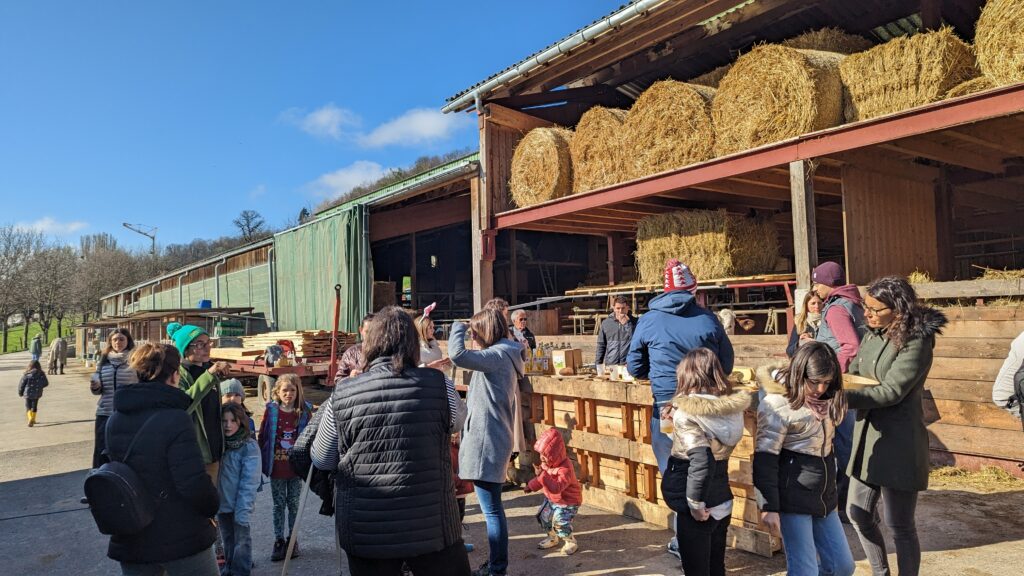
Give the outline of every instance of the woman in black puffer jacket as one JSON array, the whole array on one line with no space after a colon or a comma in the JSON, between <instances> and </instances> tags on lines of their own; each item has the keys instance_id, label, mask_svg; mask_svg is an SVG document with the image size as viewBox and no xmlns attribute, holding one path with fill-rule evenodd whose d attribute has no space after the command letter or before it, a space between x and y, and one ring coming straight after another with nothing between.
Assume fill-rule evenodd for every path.
<instances>
[{"instance_id":1,"label":"woman in black puffer jacket","mask_svg":"<svg viewBox=\"0 0 1024 576\"><path fill-rule=\"evenodd\" d=\"M217 576L218 571L212 547L217 535L212 520L219 508L218 492L205 470L191 418L186 412L190 405L190 398L178 388L180 355L172 345L144 344L131 353L130 364L143 382L118 388L113 401L114 412L110 417L106 429L107 448L114 459L122 460L132 441L149 418L154 417L136 441L127 463L139 476L151 493L162 495L151 524L137 534L129 536L111 536L108 557L120 562L124 575L149 574L161 568L169 575Z\"/></svg>"}]
</instances>

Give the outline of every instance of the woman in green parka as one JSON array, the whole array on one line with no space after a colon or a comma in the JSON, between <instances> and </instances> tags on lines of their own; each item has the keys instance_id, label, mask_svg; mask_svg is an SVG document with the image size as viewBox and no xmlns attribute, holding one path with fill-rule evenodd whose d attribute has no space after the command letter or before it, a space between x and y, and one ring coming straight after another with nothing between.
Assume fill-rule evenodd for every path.
<instances>
[{"instance_id":1,"label":"woman in green parka","mask_svg":"<svg viewBox=\"0 0 1024 576\"><path fill-rule=\"evenodd\" d=\"M876 280L868 287L863 306L869 331L862 340L859 352L849 367L849 373L877 380L879 385L846 391L848 406L857 410L852 453L847 471L851 479L846 511L855 528L875 576L888 576L890 572L878 508L881 499L886 524L894 540L900 576L918 576L921 555L914 517L918 493L927 489L929 468L929 444L922 409L923 386L932 364L935 339L948 320L943 313L919 303L915 291L904 278L892 276Z\"/></svg>"}]
</instances>

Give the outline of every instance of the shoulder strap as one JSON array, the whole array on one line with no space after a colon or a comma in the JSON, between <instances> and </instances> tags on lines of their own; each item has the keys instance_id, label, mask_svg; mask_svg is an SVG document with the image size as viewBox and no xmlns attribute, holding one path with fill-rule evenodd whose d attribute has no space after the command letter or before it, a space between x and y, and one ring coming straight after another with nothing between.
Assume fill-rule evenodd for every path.
<instances>
[{"instance_id":1,"label":"shoulder strap","mask_svg":"<svg viewBox=\"0 0 1024 576\"><path fill-rule=\"evenodd\" d=\"M136 442L143 432L159 413L158 411L147 418L147 419L139 429L134 436L128 447L124 456L120 461L125 464L128 460Z\"/></svg>"}]
</instances>

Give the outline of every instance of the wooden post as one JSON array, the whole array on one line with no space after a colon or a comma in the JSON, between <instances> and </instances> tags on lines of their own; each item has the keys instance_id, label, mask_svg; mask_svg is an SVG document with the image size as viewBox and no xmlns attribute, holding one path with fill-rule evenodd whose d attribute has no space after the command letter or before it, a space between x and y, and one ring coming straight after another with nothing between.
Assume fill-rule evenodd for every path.
<instances>
[{"instance_id":1,"label":"wooden post","mask_svg":"<svg viewBox=\"0 0 1024 576\"><path fill-rule=\"evenodd\" d=\"M488 229L490 214L490 201L488 196L481 186L480 178L471 179L471 227L473 287L473 304L474 310L481 310L486 302L493 297L493 262L484 257L484 231ZM481 133L481 149L483 149L483 137Z\"/></svg>"},{"instance_id":2,"label":"wooden post","mask_svg":"<svg viewBox=\"0 0 1024 576\"><path fill-rule=\"evenodd\" d=\"M508 230L510 269L509 279L510 281L510 303L514 305L518 304L518 279L516 241L516 230Z\"/></svg>"},{"instance_id":3,"label":"wooden post","mask_svg":"<svg viewBox=\"0 0 1024 576\"><path fill-rule=\"evenodd\" d=\"M920 0L920 15L922 22L922 30L936 31L942 26L942 0Z\"/></svg>"},{"instance_id":4,"label":"wooden post","mask_svg":"<svg viewBox=\"0 0 1024 576\"><path fill-rule=\"evenodd\" d=\"M591 433L598 433L598 427L596 407L596 400L590 399L586 401L587 407L587 431Z\"/></svg>"},{"instance_id":5,"label":"wooden post","mask_svg":"<svg viewBox=\"0 0 1024 576\"><path fill-rule=\"evenodd\" d=\"M583 398L575 398L574 400L576 419L574 429L581 431L585 430L587 425L586 403Z\"/></svg>"},{"instance_id":6,"label":"wooden post","mask_svg":"<svg viewBox=\"0 0 1024 576\"><path fill-rule=\"evenodd\" d=\"M953 192L947 178L947 171L942 169L940 177L935 184L936 243L937 250L938 269L932 272L936 275L935 280L944 281L950 281L954 279L956 272L956 267L954 249L954 219Z\"/></svg>"},{"instance_id":7,"label":"wooden post","mask_svg":"<svg viewBox=\"0 0 1024 576\"><path fill-rule=\"evenodd\" d=\"M643 407L641 415L641 441L645 444L651 445L652 443L651 429L653 416L653 407L649 405Z\"/></svg>"},{"instance_id":8,"label":"wooden post","mask_svg":"<svg viewBox=\"0 0 1024 576\"><path fill-rule=\"evenodd\" d=\"M817 244L813 176L813 167L810 161L795 161L790 163L790 175L795 269L798 289L811 289L811 270L817 265Z\"/></svg>"},{"instance_id":9,"label":"wooden post","mask_svg":"<svg viewBox=\"0 0 1024 576\"><path fill-rule=\"evenodd\" d=\"M625 403L621 405L622 419L622 431L623 437L629 440L635 440L633 424L633 406Z\"/></svg>"},{"instance_id":10,"label":"wooden post","mask_svg":"<svg viewBox=\"0 0 1024 576\"><path fill-rule=\"evenodd\" d=\"M646 500L656 504L658 500L657 467L649 464L644 464L646 487L645 491Z\"/></svg>"},{"instance_id":11,"label":"wooden post","mask_svg":"<svg viewBox=\"0 0 1024 576\"><path fill-rule=\"evenodd\" d=\"M578 449L575 451L577 455L577 461L579 462L580 470L580 482L588 482L590 478L588 456L586 451Z\"/></svg>"},{"instance_id":12,"label":"wooden post","mask_svg":"<svg viewBox=\"0 0 1024 576\"><path fill-rule=\"evenodd\" d=\"M637 463L632 460L626 459L624 460L626 467L626 494L631 497L637 497L638 490L637 485Z\"/></svg>"},{"instance_id":13,"label":"wooden post","mask_svg":"<svg viewBox=\"0 0 1024 576\"><path fill-rule=\"evenodd\" d=\"M596 453L591 453L591 468L590 470L591 486L597 488L601 488L600 465L601 455Z\"/></svg>"},{"instance_id":14,"label":"wooden post","mask_svg":"<svg viewBox=\"0 0 1024 576\"><path fill-rule=\"evenodd\" d=\"M615 285L620 283L622 279L621 274L623 259L623 245L621 233L615 233L606 234L608 250L608 271L609 285Z\"/></svg>"},{"instance_id":15,"label":"wooden post","mask_svg":"<svg viewBox=\"0 0 1024 576\"><path fill-rule=\"evenodd\" d=\"M554 397L550 395L544 395L543 408L544 416L543 423L550 426L555 426L555 418L553 401Z\"/></svg>"}]
</instances>

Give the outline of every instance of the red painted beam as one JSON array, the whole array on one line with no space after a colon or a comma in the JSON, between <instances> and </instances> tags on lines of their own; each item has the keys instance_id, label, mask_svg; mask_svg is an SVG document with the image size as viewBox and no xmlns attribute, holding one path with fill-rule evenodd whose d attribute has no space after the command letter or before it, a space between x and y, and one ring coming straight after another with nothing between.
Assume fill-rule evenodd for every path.
<instances>
[{"instance_id":1,"label":"red painted beam","mask_svg":"<svg viewBox=\"0 0 1024 576\"><path fill-rule=\"evenodd\" d=\"M531 207L496 214L496 229L511 228L545 219L696 186L705 183L787 164L794 161L807 160L952 128L961 125L1024 112L1024 83L924 106L887 116L829 129L748 151L648 177L612 187L555 200Z\"/></svg>"}]
</instances>

